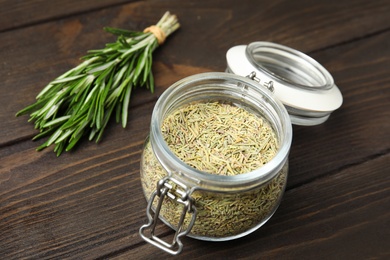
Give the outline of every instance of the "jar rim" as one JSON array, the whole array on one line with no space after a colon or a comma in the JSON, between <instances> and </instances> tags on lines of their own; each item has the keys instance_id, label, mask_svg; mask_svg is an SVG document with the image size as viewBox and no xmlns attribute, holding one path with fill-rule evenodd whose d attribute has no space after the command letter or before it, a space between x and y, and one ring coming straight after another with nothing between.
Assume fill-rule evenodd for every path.
<instances>
[{"instance_id":1,"label":"jar rim","mask_svg":"<svg viewBox=\"0 0 390 260\"><path fill-rule=\"evenodd\" d=\"M292 125L288 114L282 103L273 97L271 92L262 87L253 80L232 74L220 72L208 72L190 76L178 81L165 90L158 100L155 106L152 114L150 138L152 147L156 157L169 174L175 173L175 176L202 188L210 187L224 189L244 187L249 188L253 185L259 185L259 182L265 182L272 178L282 167L287 160L291 145L292 139ZM232 176L227 176L210 173L198 170L190 166L178 158L170 149L163 137L161 129L162 122L167 112L171 107L171 102L177 102L180 98L179 89L189 85L204 84L201 82L209 82L216 81L220 84L236 84L240 82L250 88L252 93L263 97L270 102L272 106L278 114L280 122L283 126L282 141L279 145L277 153L270 161L261 167L253 171Z\"/></svg>"},{"instance_id":2,"label":"jar rim","mask_svg":"<svg viewBox=\"0 0 390 260\"><path fill-rule=\"evenodd\" d=\"M274 80L291 87L303 89L311 91L324 90L330 90L334 85L334 80L330 73L318 62L304 53L292 48L280 44L261 41L249 43L246 48L245 53L247 58L254 67Z\"/></svg>"}]
</instances>

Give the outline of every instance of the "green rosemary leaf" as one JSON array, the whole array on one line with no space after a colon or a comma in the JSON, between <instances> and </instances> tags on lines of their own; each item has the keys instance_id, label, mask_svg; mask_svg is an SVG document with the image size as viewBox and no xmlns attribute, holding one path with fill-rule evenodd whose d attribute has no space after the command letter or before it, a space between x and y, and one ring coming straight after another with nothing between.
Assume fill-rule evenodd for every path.
<instances>
[{"instance_id":1,"label":"green rosemary leaf","mask_svg":"<svg viewBox=\"0 0 390 260\"><path fill-rule=\"evenodd\" d=\"M99 129L93 128L92 128L89 134L88 140L91 141L93 140L98 130Z\"/></svg>"},{"instance_id":2,"label":"green rosemary leaf","mask_svg":"<svg viewBox=\"0 0 390 260\"><path fill-rule=\"evenodd\" d=\"M82 136L82 132L79 133L79 134L71 139L69 143L66 147L65 150L68 151L70 150L75 146Z\"/></svg>"},{"instance_id":3,"label":"green rosemary leaf","mask_svg":"<svg viewBox=\"0 0 390 260\"><path fill-rule=\"evenodd\" d=\"M110 62L109 62L98 67L92 69L88 71L88 74L93 74L95 72L105 70L109 68L119 62L119 60L114 60Z\"/></svg>"},{"instance_id":4,"label":"green rosemary leaf","mask_svg":"<svg viewBox=\"0 0 390 260\"><path fill-rule=\"evenodd\" d=\"M149 90L150 88L151 93L154 93L154 77L152 73L150 73L148 77L148 78L149 79L147 83Z\"/></svg>"},{"instance_id":5,"label":"green rosemary leaf","mask_svg":"<svg viewBox=\"0 0 390 260\"><path fill-rule=\"evenodd\" d=\"M75 131L72 131L72 134L71 139L74 139L78 137L78 136L83 134L85 129L88 124L88 120L81 121L82 123L77 127Z\"/></svg>"},{"instance_id":6,"label":"green rosemary leaf","mask_svg":"<svg viewBox=\"0 0 390 260\"><path fill-rule=\"evenodd\" d=\"M76 103L80 101L78 100L82 100L84 99L89 86L91 85L94 79L94 76L92 75L87 75L89 76L85 76L82 80L79 81L77 85L74 86L72 90L72 94L76 94L76 95L73 100Z\"/></svg>"},{"instance_id":7,"label":"green rosemary leaf","mask_svg":"<svg viewBox=\"0 0 390 260\"><path fill-rule=\"evenodd\" d=\"M98 117L99 102L102 90L102 84L98 85L96 85L97 91L97 92L92 101L92 103L88 112L88 118L91 118L92 120L90 124L91 129L92 128L96 125L97 115Z\"/></svg>"},{"instance_id":8,"label":"green rosemary leaf","mask_svg":"<svg viewBox=\"0 0 390 260\"><path fill-rule=\"evenodd\" d=\"M62 123L67 120L72 116L69 115L65 115L67 116L63 116L55 119L48 122L44 125L43 124L42 128L46 128L57 125L58 124Z\"/></svg>"},{"instance_id":9,"label":"green rosemary leaf","mask_svg":"<svg viewBox=\"0 0 390 260\"><path fill-rule=\"evenodd\" d=\"M128 64L127 64L123 66L115 76L115 80L113 84L113 87L117 86L121 81L123 77L124 74L128 68Z\"/></svg>"},{"instance_id":10,"label":"green rosemary leaf","mask_svg":"<svg viewBox=\"0 0 390 260\"><path fill-rule=\"evenodd\" d=\"M104 71L97 76L95 83L96 85L100 85L105 83L107 79L108 76L113 72L114 68L115 67L110 67L112 68L109 68ZM96 75L95 76L96 78Z\"/></svg>"},{"instance_id":11,"label":"green rosemary leaf","mask_svg":"<svg viewBox=\"0 0 390 260\"><path fill-rule=\"evenodd\" d=\"M115 115L116 123L119 123L121 119L121 110L122 112L121 107L120 101L119 103L118 101L115 107L115 111L116 111Z\"/></svg>"},{"instance_id":12,"label":"green rosemary leaf","mask_svg":"<svg viewBox=\"0 0 390 260\"><path fill-rule=\"evenodd\" d=\"M61 135L63 131L60 129L59 129L48 139L46 147L47 146L49 146L55 142L57 138Z\"/></svg>"},{"instance_id":13,"label":"green rosemary leaf","mask_svg":"<svg viewBox=\"0 0 390 260\"><path fill-rule=\"evenodd\" d=\"M107 32L111 33L115 35L122 35L126 37L132 37L142 35L142 32L131 31L122 29L115 28L109 27L104 27L104 30Z\"/></svg>"},{"instance_id":14,"label":"green rosemary leaf","mask_svg":"<svg viewBox=\"0 0 390 260\"><path fill-rule=\"evenodd\" d=\"M118 40L123 47L124 48L131 48L131 44L130 46L128 42L127 44L126 38L122 35L121 34L118 38Z\"/></svg>"},{"instance_id":15,"label":"green rosemary leaf","mask_svg":"<svg viewBox=\"0 0 390 260\"><path fill-rule=\"evenodd\" d=\"M96 128L99 130L102 126L102 124L105 112L104 111L107 96L111 85L109 81L108 85L103 87L103 91L102 94L99 95L99 101L97 109L96 122Z\"/></svg>"},{"instance_id":16,"label":"green rosemary leaf","mask_svg":"<svg viewBox=\"0 0 390 260\"><path fill-rule=\"evenodd\" d=\"M61 142L67 138L73 133L73 129L69 129L67 130L56 139L54 143L57 144Z\"/></svg>"},{"instance_id":17,"label":"green rosemary leaf","mask_svg":"<svg viewBox=\"0 0 390 260\"><path fill-rule=\"evenodd\" d=\"M144 47L145 45L145 43L141 42L139 42L135 44L129 49L127 50L119 50L119 52L123 52L123 54L119 57L122 59L128 55L129 55L138 51Z\"/></svg>"},{"instance_id":18,"label":"green rosemary leaf","mask_svg":"<svg viewBox=\"0 0 390 260\"><path fill-rule=\"evenodd\" d=\"M151 56L151 52L148 48L144 51L147 52L145 60L145 67L143 71L143 77L142 82L144 85L147 81L148 76L150 73L152 62L150 58Z\"/></svg>"},{"instance_id":19,"label":"green rosemary leaf","mask_svg":"<svg viewBox=\"0 0 390 260\"><path fill-rule=\"evenodd\" d=\"M60 100L59 99L58 103L57 103L51 107L47 113L45 114L44 119L45 120L49 119L52 116L57 112L62 103L63 103L64 99Z\"/></svg>"},{"instance_id":20,"label":"green rosemary leaf","mask_svg":"<svg viewBox=\"0 0 390 260\"><path fill-rule=\"evenodd\" d=\"M122 113L122 124L123 128L125 128L127 124L128 113L128 109L130 98L132 87L133 86L129 85L126 90L126 92L123 100Z\"/></svg>"},{"instance_id":21,"label":"green rosemary leaf","mask_svg":"<svg viewBox=\"0 0 390 260\"><path fill-rule=\"evenodd\" d=\"M94 102L90 100L96 95L94 95L98 88L97 87L93 87L91 91L89 92L80 109L82 110L84 108L88 106L91 106L91 103Z\"/></svg>"},{"instance_id":22,"label":"green rosemary leaf","mask_svg":"<svg viewBox=\"0 0 390 260\"><path fill-rule=\"evenodd\" d=\"M87 119L90 123L89 122L89 127L93 127L95 124L96 105L97 99L97 95L94 95L89 105L87 115Z\"/></svg>"},{"instance_id":23,"label":"green rosemary leaf","mask_svg":"<svg viewBox=\"0 0 390 260\"><path fill-rule=\"evenodd\" d=\"M78 111L82 111L83 105L89 93L89 90L91 86L92 82L85 82L85 83L80 91L76 96L74 100L75 101L73 106L71 106L75 109L70 113L78 114L76 113L81 113L79 114L83 113Z\"/></svg>"},{"instance_id":24,"label":"green rosemary leaf","mask_svg":"<svg viewBox=\"0 0 390 260\"><path fill-rule=\"evenodd\" d=\"M60 126L61 129L64 130L75 127L77 125L82 121L85 120L85 116L83 115L73 115L73 117L70 117L65 123Z\"/></svg>"},{"instance_id":25,"label":"green rosemary leaf","mask_svg":"<svg viewBox=\"0 0 390 260\"><path fill-rule=\"evenodd\" d=\"M36 148L36 151L40 151L44 149L49 146L48 143L48 141L45 142Z\"/></svg>"},{"instance_id":26,"label":"green rosemary leaf","mask_svg":"<svg viewBox=\"0 0 390 260\"><path fill-rule=\"evenodd\" d=\"M133 68L128 71L131 73L135 72L134 71L134 65L136 61L137 57L136 55L132 55L131 57L130 55L129 62L129 68Z\"/></svg>"},{"instance_id":27,"label":"green rosemary leaf","mask_svg":"<svg viewBox=\"0 0 390 260\"><path fill-rule=\"evenodd\" d=\"M99 130L98 132L98 136L96 138L96 143L100 142L101 139L105 128L108 123L108 122L110 118L114 108L115 108L116 104L115 102L113 105L109 107L105 114L102 122L102 126Z\"/></svg>"},{"instance_id":28,"label":"green rosemary leaf","mask_svg":"<svg viewBox=\"0 0 390 260\"><path fill-rule=\"evenodd\" d=\"M37 102L30 105L21 110L16 113L16 116L19 116L27 114L33 112L31 111L36 111L44 105L47 101L48 100L38 100Z\"/></svg>"},{"instance_id":29,"label":"green rosemary leaf","mask_svg":"<svg viewBox=\"0 0 390 260\"><path fill-rule=\"evenodd\" d=\"M34 141L46 136L55 131L55 128L49 128L45 130L33 137L32 140Z\"/></svg>"},{"instance_id":30,"label":"green rosemary leaf","mask_svg":"<svg viewBox=\"0 0 390 260\"><path fill-rule=\"evenodd\" d=\"M108 106L112 106L119 98L123 90L129 82L130 82L131 78L126 78L120 85L120 86L115 88L115 90L111 93L107 99L107 101L106 105Z\"/></svg>"},{"instance_id":31,"label":"green rosemary leaf","mask_svg":"<svg viewBox=\"0 0 390 260\"><path fill-rule=\"evenodd\" d=\"M44 115L44 114L49 112L52 107L58 102L61 97L61 95L64 91L64 90L62 91L57 93L53 98L48 101L44 107L40 109L40 111L36 116L38 117Z\"/></svg>"},{"instance_id":32,"label":"green rosemary leaf","mask_svg":"<svg viewBox=\"0 0 390 260\"><path fill-rule=\"evenodd\" d=\"M134 56L131 54L127 56L122 58L120 63L117 65L120 67L122 67L126 65L131 68L131 66L129 66L129 63L130 59Z\"/></svg>"},{"instance_id":33,"label":"green rosemary leaf","mask_svg":"<svg viewBox=\"0 0 390 260\"><path fill-rule=\"evenodd\" d=\"M58 79L55 80L50 83L53 84L63 83L75 80L80 78L84 76L85 75L75 75L77 76L72 76L64 78Z\"/></svg>"},{"instance_id":34,"label":"green rosemary leaf","mask_svg":"<svg viewBox=\"0 0 390 260\"><path fill-rule=\"evenodd\" d=\"M74 101L77 101L77 94L81 92L79 91L84 88L83 87L85 84L87 80L87 78L84 74L84 77L81 78L72 82L70 86L69 87L71 90L70 95L73 96L76 94Z\"/></svg>"},{"instance_id":35,"label":"green rosemary leaf","mask_svg":"<svg viewBox=\"0 0 390 260\"><path fill-rule=\"evenodd\" d=\"M61 143L57 143L55 146L54 151L56 153L57 157L59 157L64 149L65 145L65 142L59 142Z\"/></svg>"},{"instance_id":36,"label":"green rosemary leaf","mask_svg":"<svg viewBox=\"0 0 390 260\"><path fill-rule=\"evenodd\" d=\"M54 84L49 84L37 95L36 99L39 99L40 98L48 92L52 90L52 88L56 86L58 87L58 85Z\"/></svg>"},{"instance_id":37,"label":"green rosemary leaf","mask_svg":"<svg viewBox=\"0 0 390 260\"><path fill-rule=\"evenodd\" d=\"M145 51L143 51L140 55L139 60L138 58L138 62L136 66L134 74L133 83L136 84L138 80L138 78L140 74L144 68L145 60Z\"/></svg>"}]
</instances>

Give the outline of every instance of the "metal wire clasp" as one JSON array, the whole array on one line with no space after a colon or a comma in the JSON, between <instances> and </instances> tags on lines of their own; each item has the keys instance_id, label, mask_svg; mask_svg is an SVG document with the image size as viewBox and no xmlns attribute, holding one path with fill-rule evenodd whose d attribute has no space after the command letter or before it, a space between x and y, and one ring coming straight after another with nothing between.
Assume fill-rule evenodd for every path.
<instances>
[{"instance_id":1,"label":"metal wire clasp","mask_svg":"<svg viewBox=\"0 0 390 260\"><path fill-rule=\"evenodd\" d=\"M253 71L248 75L246 77L251 79L255 81L268 89L269 91L274 92L274 90L273 81L265 82L261 83L260 81L262 81L257 77L256 76L256 72Z\"/></svg>"},{"instance_id":2,"label":"metal wire clasp","mask_svg":"<svg viewBox=\"0 0 390 260\"><path fill-rule=\"evenodd\" d=\"M192 199L190 196L190 190L182 183L171 177L166 177L158 182L156 190L152 194L148 202L146 213L148 219L148 223L142 226L139 231L140 235L145 241L173 255L177 255L182 251L183 245L179 238L189 233L193 226L196 218L197 212ZM164 199L169 199L177 203L181 204L183 208L177 225L175 234L171 243L166 242L158 237L155 233L161 209ZM183 228L184 221L187 213L193 214L192 215L190 222L184 230ZM158 197L155 212L152 211L153 203L157 196Z\"/></svg>"}]
</instances>

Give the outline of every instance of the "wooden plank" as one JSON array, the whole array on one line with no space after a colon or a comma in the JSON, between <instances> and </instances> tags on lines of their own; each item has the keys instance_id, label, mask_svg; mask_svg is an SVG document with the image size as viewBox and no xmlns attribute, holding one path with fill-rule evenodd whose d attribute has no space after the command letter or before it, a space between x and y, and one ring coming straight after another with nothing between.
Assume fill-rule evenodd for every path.
<instances>
[{"instance_id":1,"label":"wooden plank","mask_svg":"<svg viewBox=\"0 0 390 260\"><path fill-rule=\"evenodd\" d=\"M175 50L177 54L185 54L184 58L180 55L176 55L170 59L175 63L184 63L211 68L218 71L223 71L226 67L225 55L227 50L235 45L246 44L257 41L269 41L286 45L307 53L348 42L388 30L390 25L390 6L388 0L372 1L359 0L352 3L346 0L316 1L303 0L291 1L285 0L269 2L265 1L258 1L254 2L250 0L234 1L218 1L187 2L164 1L165 4L170 2L173 10L180 15L182 27L181 36L175 37ZM153 3L153 6L160 6L160 3Z\"/></svg>"},{"instance_id":2,"label":"wooden plank","mask_svg":"<svg viewBox=\"0 0 390 260\"><path fill-rule=\"evenodd\" d=\"M390 255L388 244L390 237L389 211L388 206L390 202L390 178L388 174L390 167L389 163L390 155L388 154L360 164L353 166L331 175L295 189L287 191L279 209L267 224L254 233L243 238L227 242L206 242L188 238L183 240L184 249L179 259L302 259L387 259ZM112 254L110 259L128 259L135 255L140 259L154 259L158 258L171 259L175 258L146 243L125 252L118 252L115 258Z\"/></svg>"},{"instance_id":3,"label":"wooden plank","mask_svg":"<svg viewBox=\"0 0 390 260\"><path fill-rule=\"evenodd\" d=\"M131 2L128 0L92 0L76 1L58 0L54 1L36 0L22 1L4 0L0 0L0 6L2 7L0 10L0 32L30 25L40 23L59 18L92 11L110 7L111 6Z\"/></svg>"}]
</instances>

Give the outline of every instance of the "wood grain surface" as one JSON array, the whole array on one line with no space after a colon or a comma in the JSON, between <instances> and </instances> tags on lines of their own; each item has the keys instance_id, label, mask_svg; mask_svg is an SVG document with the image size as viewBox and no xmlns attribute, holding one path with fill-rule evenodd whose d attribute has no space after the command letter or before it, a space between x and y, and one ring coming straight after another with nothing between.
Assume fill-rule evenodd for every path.
<instances>
[{"instance_id":1,"label":"wood grain surface","mask_svg":"<svg viewBox=\"0 0 390 260\"><path fill-rule=\"evenodd\" d=\"M272 218L259 230L243 238L227 242L206 242L184 237L184 250L177 259L390 259L390 137L390 4L389 0L367 1L333 0L329 1L287 0L265 1L244 0L182 1L178 0L148 1L103 0L97 1L44 1L40 0L22 1L0 0L0 91L0 259L169 259L173 257L144 242L138 234L139 227L146 222L146 203L140 183L139 168L143 144L149 130L150 118L155 103L161 93L173 83L187 76L209 71L224 71L226 67L225 53L231 46L258 41L269 41L283 44L307 53L327 68L332 74L344 97L344 104L322 125L310 127L294 126L294 134L290 157L290 168L287 189L280 207ZM84 141L73 151L57 157L50 148L38 153L34 149L44 141L30 141L36 132L26 116L16 118L15 113L35 100L35 96L51 80L79 63L79 58L90 49L101 48L105 43L115 41L115 37L101 30L105 26L141 30L157 21L167 9L178 15L182 27L155 52L153 68L157 90L152 94L144 89L137 89L132 97L128 125L125 129L115 122L111 122L100 144ZM160 224L159 229L167 236L172 236L172 230Z\"/></svg>"}]
</instances>

